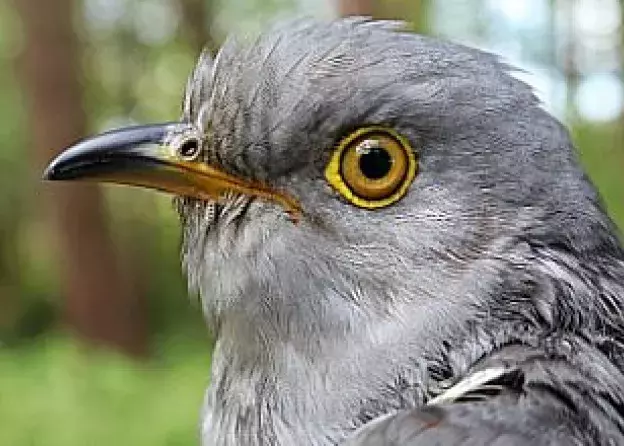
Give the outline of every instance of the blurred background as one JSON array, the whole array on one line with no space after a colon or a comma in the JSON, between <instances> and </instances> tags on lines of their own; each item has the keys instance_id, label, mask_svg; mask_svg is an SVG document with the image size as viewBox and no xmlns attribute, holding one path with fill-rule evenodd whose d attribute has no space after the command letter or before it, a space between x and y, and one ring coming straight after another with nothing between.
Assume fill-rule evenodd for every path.
<instances>
[{"instance_id":1,"label":"blurred background","mask_svg":"<svg viewBox=\"0 0 624 446\"><path fill-rule=\"evenodd\" d=\"M526 71L518 75L534 86L545 107L569 125L584 163L602 193L608 209L621 228L624 224L624 4L614 0L222 0L0 0L0 445L196 445L198 413L209 373L211 345L195 295L188 297L178 260L179 228L170 197L132 188L45 184L39 180L43 167L61 148L84 135L124 124L177 119L185 80L202 46L216 50L228 33L257 32L277 20L304 15L327 18L358 13L409 20L415 31L441 36L498 53Z\"/></svg>"}]
</instances>

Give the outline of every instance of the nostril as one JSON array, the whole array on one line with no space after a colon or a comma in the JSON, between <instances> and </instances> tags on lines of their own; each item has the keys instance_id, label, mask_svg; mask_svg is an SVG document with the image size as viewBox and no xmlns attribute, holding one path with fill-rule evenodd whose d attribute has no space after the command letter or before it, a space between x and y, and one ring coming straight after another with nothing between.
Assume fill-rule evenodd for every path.
<instances>
[{"instance_id":1,"label":"nostril","mask_svg":"<svg viewBox=\"0 0 624 446\"><path fill-rule=\"evenodd\" d=\"M200 146L198 140L194 138L192 138L184 141L179 147L178 152L180 157L186 160L192 160L196 159L199 154L200 150Z\"/></svg>"}]
</instances>

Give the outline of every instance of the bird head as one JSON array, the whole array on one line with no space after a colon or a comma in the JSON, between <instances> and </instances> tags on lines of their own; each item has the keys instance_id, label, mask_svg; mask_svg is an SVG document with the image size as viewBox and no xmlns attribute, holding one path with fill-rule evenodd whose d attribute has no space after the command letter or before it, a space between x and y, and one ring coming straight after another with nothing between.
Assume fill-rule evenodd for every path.
<instances>
[{"instance_id":1,"label":"bird head","mask_svg":"<svg viewBox=\"0 0 624 446\"><path fill-rule=\"evenodd\" d=\"M474 312L489 307L507 284L512 288L540 282L530 274L534 245L564 245L577 252L588 252L611 239L609 224L597 203L596 193L579 168L566 131L542 108L529 87L509 74L510 68L488 53L402 31L399 24L347 18L329 23L300 21L281 26L251 42L227 41L214 60L204 53L188 81L180 122L115 130L75 144L51 163L44 177L54 180L84 179L144 186L175 194L184 232L183 260L191 285L200 290L206 311L218 325L229 317L242 319L246 327L265 320L264 332L298 333L304 339L315 330L360 330L371 319L405 323L429 336L457 327ZM534 306L548 319L549 303Z\"/></svg>"}]
</instances>

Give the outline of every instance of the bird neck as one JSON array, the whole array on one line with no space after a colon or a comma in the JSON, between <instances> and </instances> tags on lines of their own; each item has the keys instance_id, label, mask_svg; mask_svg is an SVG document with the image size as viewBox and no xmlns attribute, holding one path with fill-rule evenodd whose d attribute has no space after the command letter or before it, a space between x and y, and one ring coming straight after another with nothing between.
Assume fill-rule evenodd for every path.
<instances>
[{"instance_id":1,"label":"bird neck","mask_svg":"<svg viewBox=\"0 0 624 446\"><path fill-rule=\"evenodd\" d=\"M424 362L415 362L413 358L428 357L439 366L443 362L432 348L443 344L443 333L433 334L425 340L416 327L397 323L393 315L375 318L370 316L352 319L353 324L339 323L338 309L331 313L324 312L325 321L301 320L292 315L291 323L301 324L301 330L280 331L267 329L267 320L253 322L240 314L221 321L213 358L211 384L206 397L203 425L204 444L232 445L291 444L313 445L336 444L355 427L377 416L399 407L422 404L429 396L430 389L442 376L432 376L432 371ZM406 308L400 311L408 314L416 309ZM283 318L283 314L275 317L274 322Z\"/></svg>"}]
</instances>

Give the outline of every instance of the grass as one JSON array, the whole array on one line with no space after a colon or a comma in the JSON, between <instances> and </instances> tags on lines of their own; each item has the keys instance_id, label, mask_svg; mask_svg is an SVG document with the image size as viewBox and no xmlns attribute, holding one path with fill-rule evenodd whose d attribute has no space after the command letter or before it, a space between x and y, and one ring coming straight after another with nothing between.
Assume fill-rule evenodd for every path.
<instances>
[{"instance_id":1,"label":"grass","mask_svg":"<svg viewBox=\"0 0 624 446\"><path fill-rule=\"evenodd\" d=\"M208 345L190 344L188 339L165 343L154 359L146 363L137 363L111 353L86 351L66 337L56 336L13 350L0 351L0 444L15 446L95 446L103 445L127 446L171 446L197 444L199 412L208 375L210 357Z\"/></svg>"}]
</instances>

